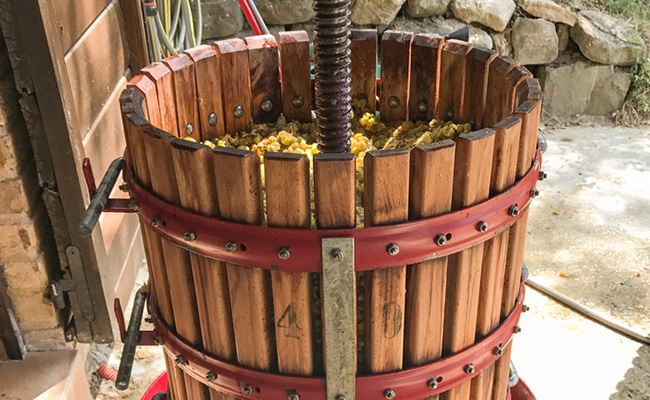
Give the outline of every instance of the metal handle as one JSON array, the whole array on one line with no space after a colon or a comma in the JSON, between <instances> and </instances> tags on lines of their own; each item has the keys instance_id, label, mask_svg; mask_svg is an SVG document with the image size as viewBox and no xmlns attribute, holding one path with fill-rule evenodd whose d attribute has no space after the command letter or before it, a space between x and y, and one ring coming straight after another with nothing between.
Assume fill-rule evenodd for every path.
<instances>
[{"instance_id":1,"label":"metal handle","mask_svg":"<svg viewBox=\"0 0 650 400\"><path fill-rule=\"evenodd\" d=\"M113 161L110 165L90 203L88 206L79 226L79 235L84 238L90 237L94 228L95 227L102 212L106 206L111 192L122 170L124 160L120 157Z\"/></svg>"},{"instance_id":2,"label":"metal handle","mask_svg":"<svg viewBox=\"0 0 650 400\"><path fill-rule=\"evenodd\" d=\"M135 296L129 324L124 341L124 345L115 386L119 390L125 390L128 388L136 350L140 337L140 328L145 305L146 293L146 286L142 286Z\"/></svg>"}]
</instances>

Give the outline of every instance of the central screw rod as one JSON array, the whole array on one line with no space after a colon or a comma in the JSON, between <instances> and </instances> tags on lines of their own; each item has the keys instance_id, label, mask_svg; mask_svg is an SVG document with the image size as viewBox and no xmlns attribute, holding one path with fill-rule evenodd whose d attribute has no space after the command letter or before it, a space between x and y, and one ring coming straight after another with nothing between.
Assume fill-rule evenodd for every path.
<instances>
[{"instance_id":1,"label":"central screw rod","mask_svg":"<svg viewBox=\"0 0 650 400\"><path fill-rule=\"evenodd\" d=\"M315 109L316 109L319 150L325 153L338 153L349 152L350 148L351 125L350 68L350 30L350 8L351 0L316 0L314 6L315 14L315 37L314 41L315 65Z\"/></svg>"}]
</instances>

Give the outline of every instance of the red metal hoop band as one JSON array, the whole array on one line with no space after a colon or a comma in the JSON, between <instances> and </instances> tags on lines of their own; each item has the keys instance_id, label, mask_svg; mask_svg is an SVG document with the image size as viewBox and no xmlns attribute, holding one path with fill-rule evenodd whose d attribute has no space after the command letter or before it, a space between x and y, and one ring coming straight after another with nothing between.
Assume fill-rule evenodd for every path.
<instances>
[{"instance_id":1,"label":"red metal hoop band","mask_svg":"<svg viewBox=\"0 0 650 400\"><path fill-rule=\"evenodd\" d=\"M356 377L356 400L374 400L382 398L385 389L393 389L398 400L414 400L421 399L444 392L471 379L487 368L499 358L503 350L509 346L521 313L524 295L524 287L522 283L517 303L508 317L489 335L479 342L460 352L435 362L421 366L397 372ZM227 363L195 349L174 334L161 319L151 296L150 299L150 313L153 318L156 332L162 337L165 350L185 372L201 382L217 390L244 400L286 400L289 394L296 393L302 398L312 400L326 400L326 382L324 377L311 378L280 375L253 370ZM429 386L432 379L436 380L437 384L434 390ZM248 386L253 389L250 394L244 394L244 388ZM473 373L468 373L467 367L470 363L473 367Z\"/></svg>"}]
</instances>

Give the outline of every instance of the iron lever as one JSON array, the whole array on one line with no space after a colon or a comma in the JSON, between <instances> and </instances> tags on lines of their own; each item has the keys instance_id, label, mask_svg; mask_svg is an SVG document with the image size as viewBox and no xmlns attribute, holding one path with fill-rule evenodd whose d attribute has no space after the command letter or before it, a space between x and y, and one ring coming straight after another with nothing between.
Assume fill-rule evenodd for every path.
<instances>
[{"instance_id":1,"label":"iron lever","mask_svg":"<svg viewBox=\"0 0 650 400\"><path fill-rule=\"evenodd\" d=\"M126 390L129 386L131 374L133 366L136 348L139 343L141 333L140 328L145 305L146 295L146 286L142 286L136 293L128 327L124 340L124 345L122 353L115 386L119 390Z\"/></svg>"}]
</instances>

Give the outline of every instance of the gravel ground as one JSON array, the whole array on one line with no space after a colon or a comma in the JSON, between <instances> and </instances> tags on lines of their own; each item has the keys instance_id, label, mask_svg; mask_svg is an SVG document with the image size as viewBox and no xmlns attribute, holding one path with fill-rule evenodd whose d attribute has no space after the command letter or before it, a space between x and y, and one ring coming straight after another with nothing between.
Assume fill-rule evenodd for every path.
<instances>
[{"instance_id":1,"label":"gravel ground","mask_svg":"<svg viewBox=\"0 0 650 400\"><path fill-rule=\"evenodd\" d=\"M650 129L581 127L555 130L548 133L549 149L544 156L544 169L550 177L538 186L542 194L532 205L526 249L526 262L533 277L543 283L615 320L647 335L650 330ZM521 318L523 332L515 339L514 360L520 375L530 386L539 400L650 400L650 346L642 346L574 313L528 288L526 302L532 310ZM144 390L165 367L160 348L143 348L138 351L131 387L127 392L119 394L111 383L95 379L93 387L98 399L139 399ZM117 368L121 345L115 345L113 349L97 347L93 352L97 358Z\"/></svg>"}]
</instances>

